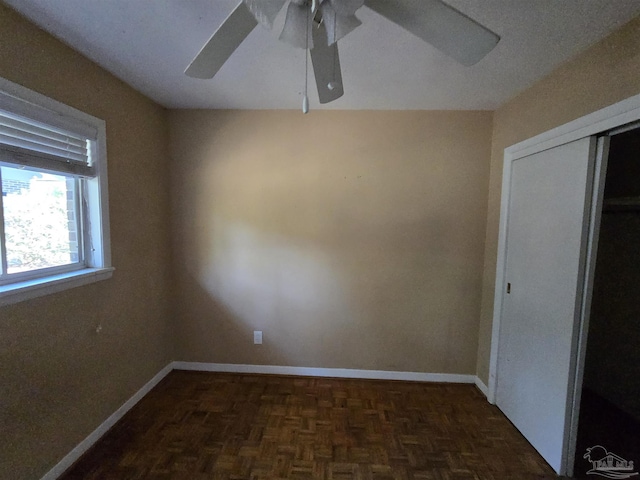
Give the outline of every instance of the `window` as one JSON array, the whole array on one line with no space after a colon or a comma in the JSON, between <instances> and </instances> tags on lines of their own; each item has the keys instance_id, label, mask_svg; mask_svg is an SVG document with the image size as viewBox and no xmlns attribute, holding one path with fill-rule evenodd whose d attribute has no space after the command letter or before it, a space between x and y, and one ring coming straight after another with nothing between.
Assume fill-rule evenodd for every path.
<instances>
[{"instance_id":1,"label":"window","mask_svg":"<svg viewBox=\"0 0 640 480\"><path fill-rule=\"evenodd\" d=\"M2 188L0 199L0 305L11 303L111 277L107 198L105 122L0 78L0 181Z\"/></svg>"}]
</instances>

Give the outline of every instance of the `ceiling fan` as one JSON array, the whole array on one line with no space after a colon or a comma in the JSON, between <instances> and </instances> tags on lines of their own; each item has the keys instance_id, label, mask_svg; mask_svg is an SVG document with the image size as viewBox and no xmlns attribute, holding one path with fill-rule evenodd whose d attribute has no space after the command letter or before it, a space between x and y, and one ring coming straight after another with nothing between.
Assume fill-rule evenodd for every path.
<instances>
[{"instance_id":1,"label":"ceiling fan","mask_svg":"<svg viewBox=\"0 0 640 480\"><path fill-rule=\"evenodd\" d=\"M500 39L497 34L440 0L243 0L239 4L203 47L185 71L186 75L194 78L207 79L213 78L229 57L258 24L271 28L280 11L288 3L284 25L280 39L296 47L310 50L311 57L320 103L328 103L344 95L337 42L361 24L355 13L364 5L440 50L465 66L474 65L493 49ZM305 93L303 111L308 111L308 98Z\"/></svg>"}]
</instances>

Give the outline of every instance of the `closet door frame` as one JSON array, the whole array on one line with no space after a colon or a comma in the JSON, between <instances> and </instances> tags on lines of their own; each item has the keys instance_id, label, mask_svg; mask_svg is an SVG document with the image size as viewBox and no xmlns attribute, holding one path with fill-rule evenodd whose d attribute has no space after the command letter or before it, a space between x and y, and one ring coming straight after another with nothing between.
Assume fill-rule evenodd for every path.
<instances>
[{"instance_id":1,"label":"closet door frame","mask_svg":"<svg viewBox=\"0 0 640 480\"><path fill-rule=\"evenodd\" d=\"M509 195L512 163L518 159L583 138L595 135L600 137L598 142L591 207L582 220L589 232L587 249L584 253L586 265L584 272L577 280L582 286L582 313L574 328L574 339L572 353L572 368L569 380L569 403L571 407L571 418L564 433L567 447L561 473L572 475L579 410L580 395L582 383L590 307L601 210L608 150L608 139L604 134L609 131L640 120L640 95L636 95L507 148L504 152L504 157L496 276L488 390L487 398L490 403L495 404L497 387L498 355L500 343L500 325L506 285L505 278L507 234L509 208Z\"/></svg>"}]
</instances>

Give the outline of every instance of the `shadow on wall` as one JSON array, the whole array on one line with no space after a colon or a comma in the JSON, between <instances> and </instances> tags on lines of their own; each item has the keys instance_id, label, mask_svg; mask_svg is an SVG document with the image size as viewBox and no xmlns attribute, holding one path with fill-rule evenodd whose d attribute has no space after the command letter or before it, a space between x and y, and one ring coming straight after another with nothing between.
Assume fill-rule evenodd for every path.
<instances>
[{"instance_id":1,"label":"shadow on wall","mask_svg":"<svg viewBox=\"0 0 640 480\"><path fill-rule=\"evenodd\" d=\"M191 331L188 338L201 338L208 344L207 338L215 334L217 345L224 345L225 350L240 358L243 363L272 363L288 365L305 352L294 335L301 329L318 343L328 341L333 345L340 344L341 338L327 338L327 333L340 331L340 316L346 307L338 272L333 270L329 258L317 251L305 251L304 247L292 245L284 238L252 229L246 225L214 220L217 234L210 241L210 250L196 253L195 257L205 259L202 263L188 266L189 300L200 303L195 307L198 312L209 312L206 318L201 318L201 331ZM262 346L252 346L253 330L264 330L265 340ZM296 318L296 329L292 331L287 326L287 319ZM199 290L199 298L193 298L194 290Z\"/></svg>"},{"instance_id":2,"label":"shadow on wall","mask_svg":"<svg viewBox=\"0 0 640 480\"><path fill-rule=\"evenodd\" d=\"M485 198L477 177L485 173L486 164L476 161L478 145L484 138L484 127L470 140L457 138L437 117L427 122L384 122L384 116L372 115L344 130L316 115L317 132L331 136L331 143L315 142L309 126L303 127L301 117L290 112L219 113L187 112L173 128L173 148L180 156L174 175L174 233L177 247L181 359L192 361L269 364L458 373L474 373L481 271ZM253 346L252 330L264 331L264 346ZM462 115L450 114L449 123L459 125ZM484 126L484 117L473 120Z\"/></svg>"},{"instance_id":3,"label":"shadow on wall","mask_svg":"<svg viewBox=\"0 0 640 480\"><path fill-rule=\"evenodd\" d=\"M234 362L245 363L296 365L302 357L312 365L326 365L325 348L338 351L344 356L353 347L351 339L365 336L376 348L359 353L360 361L375 362L376 357L391 345L398 352L403 352L403 345L419 347L420 335L404 339L403 344L398 344L393 335L398 325L392 321L376 326L375 322L380 315L393 315L394 309L409 307L417 291L408 286L402 287L402 272L378 278L365 272L357 278L352 273L372 267L389 271L399 259L392 254L384 261L377 261L364 243L359 251L353 251L340 261L318 247L301 241L254 229L244 224L213 217L216 234L207 241L207 249L193 252L194 258L203 260L187 265L188 275L180 284L189 286L181 295L188 295L188 310L208 313L186 324L196 328L188 333L190 351L194 348L193 339L202 340L202 359L210 358L211 337L215 336L216 348L233 355ZM253 330L264 330L265 342L263 346L252 346ZM414 266L408 256L403 265L408 270ZM371 303L378 305L376 311L369 311ZM419 316L421 304L416 304L415 313ZM363 334L357 330L363 326L369 330Z\"/></svg>"}]
</instances>

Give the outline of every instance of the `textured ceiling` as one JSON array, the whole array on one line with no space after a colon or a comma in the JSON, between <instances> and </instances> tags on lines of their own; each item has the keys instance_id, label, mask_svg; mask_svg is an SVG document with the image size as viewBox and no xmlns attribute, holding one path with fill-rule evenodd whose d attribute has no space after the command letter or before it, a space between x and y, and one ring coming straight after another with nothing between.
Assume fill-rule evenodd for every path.
<instances>
[{"instance_id":1,"label":"textured ceiling","mask_svg":"<svg viewBox=\"0 0 640 480\"><path fill-rule=\"evenodd\" d=\"M365 7L356 13L364 24L339 42L345 96L321 108L356 109L494 109L574 55L596 42L640 13L640 0L446 0L453 6L500 35L502 39L496 48L475 66L465 67ZM239 2L234 0L5 0L4 2L138 90L166 107L185 108L295 109L300 107L304 82L304 52L277 41L277 33L257 27L211 81L188 78L183 72L206 41ZM309 74L311 109L319 108L313 77Z\"/></svg>"}]
</instances>

